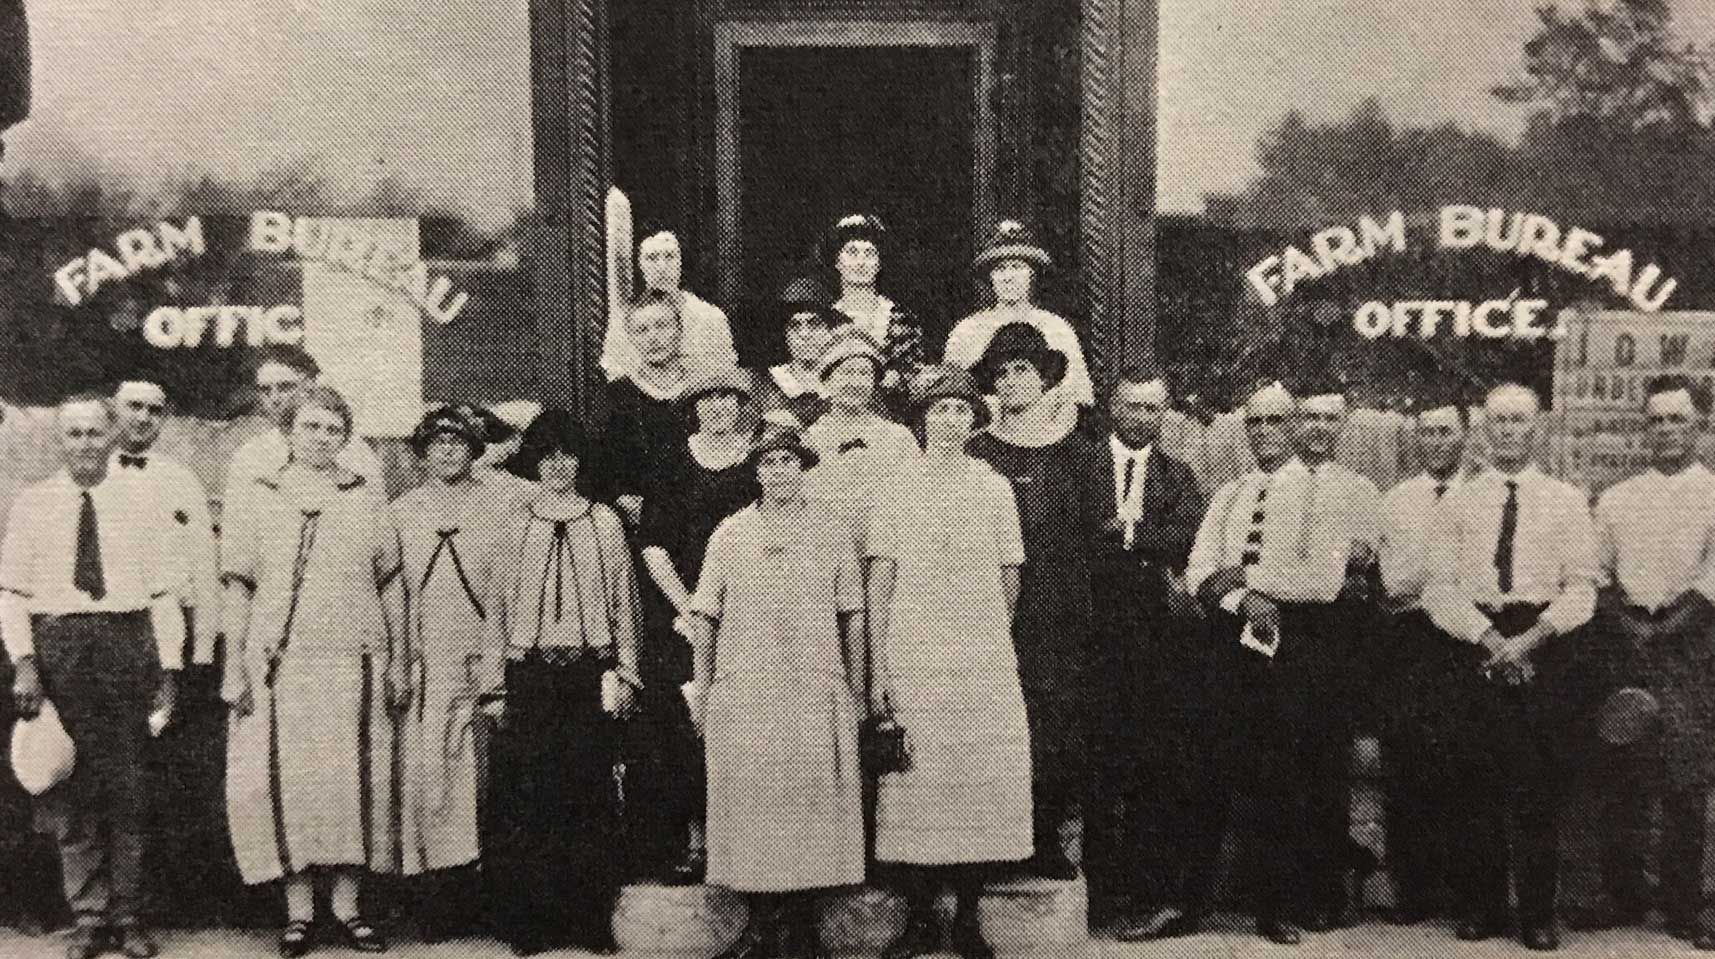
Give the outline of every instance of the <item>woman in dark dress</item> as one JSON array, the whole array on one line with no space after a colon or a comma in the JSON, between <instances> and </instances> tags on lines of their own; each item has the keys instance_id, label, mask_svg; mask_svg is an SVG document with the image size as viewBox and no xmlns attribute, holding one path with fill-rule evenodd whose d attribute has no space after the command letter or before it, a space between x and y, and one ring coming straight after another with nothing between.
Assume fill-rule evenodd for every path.
<instances>
[{"instance_id":1,"label":"woman in dark dress","mask_svg":"<svg viewBox=\"0 0 1715 959\"><path fill-rule=\"evenodd\" d=\"M642 360L636 368L608 384L606 399L609 416L599 478L591 490L596 499L616 505L633 529L641 519L642 505L667 463L684 443L687 429L678 400L695 375L682 350L683 322L674 299L654 292L629 309L625 328Z\"/></svg>"},{"instance_id":2,"label":"woman in dark dress","mask_svg":"<svg viewBox=\"0 0 1715 959\"><path fill-rule=\"evenodd\" d=\"M995 423L971 440L969 454L985 461L1012 483L1023 530L1026 557L1013 631L1030 726L1036 854L1030 870L1046 878L1072 879L1077 871L1064 852L1061 832L1077 806L1084 777L1086 715L1089 707L1089 638L1092 626L1092 589L1087 547L1098 524L1099 509L1091 501L1089 475L1106 467L1096 447L1069 420L1040 400L1064 376L1068 361L1034 327L1016 322L999 328L973 371L984 393L998 396Z\"/></svg>"},{"instance_id":3,"label":"woman in dark dress","mask_svg":"<svg viewBox=\"0 0 1715 959\"><path fill-rule=\"evenodd\" d=\"M705 860L702 749L680 688L693 679L692 653L684 634L708 539L720 522L757 498L754 472L746 464L751 439L743 424L751 390L750 377L734 370L699 378L683 394L680 405L693 413L698 428L680 446L656 484L656 494L645 500L639 535L642 556L651 584L643 589L645 627L640 640L640 667L645 688L639 715L628 729L628 767L631 783L628 811L636 858L643 870L673 884L701 882Z\"/></svg>"},{"instance_id":4,"label":"woman in dark dress","mask_svg":"<svg viewBox=\"0 0 1715 959\"><path fill-rule=\"evenodd\" d=\"M613 952L611 916L621 876L614 844L620 824L615 773L622 719L632 713L640 688L636 640L637 598L631 552L620 520L610 508L585 497L578 486L582 465L590 460L590 445L577 421L565 410L549 409L530 425L511 467L524 478L539 481L539 490L503 531L496 563L492 618L505 659L504 709L495 747L491 788L497 811L493 842L484 846L500 936L521 956L571 944L599 952Z\"/></svg>"},{"instance_id":5,"label":"woman in dark dress","mask_svg":"<svg viewBox=\"0 0 1715 959\"><path fill-rule=\"evenodd\" d=\"M909 419L908 385L925 364L923 324L911 313L878 291L877 283L886 250L887 229L879 218L871 214L851 214L836 222L824 239L821 252L824 265L837 280L840 294L832 305L852 327L864 333L877 344L883 360L878 392L888 415L897 420Z\"/></svg>"}]
</instances>

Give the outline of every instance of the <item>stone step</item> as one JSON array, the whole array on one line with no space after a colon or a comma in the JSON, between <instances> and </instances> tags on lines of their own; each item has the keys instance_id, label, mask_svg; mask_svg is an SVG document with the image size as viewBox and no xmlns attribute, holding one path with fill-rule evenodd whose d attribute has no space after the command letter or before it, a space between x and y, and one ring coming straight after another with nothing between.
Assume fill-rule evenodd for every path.
<instances>
[{"instance_id":1,"label":"stone step","mask_svg":"<svg viewBox=\"0 0 1715 959\"><path fill-rule=\"evenodd\" d=\"M748 916L742 897L719 887L635 885L623 889L612 921L615 938L624 955L665 959L709 959L735 942ZM986 891L980 910L985 935L1000 956L1064 955L1087 939L1087 897L1083 881L1065 882L1024 879L993 883ZM821 935L827 950L836 955L876 955L904 929L907 908L900 897L879 888L864 887L833 892L824 897L820 918ZM939 905L949 920L954 905L949 894Z\"/></svg>"}]
</instances>

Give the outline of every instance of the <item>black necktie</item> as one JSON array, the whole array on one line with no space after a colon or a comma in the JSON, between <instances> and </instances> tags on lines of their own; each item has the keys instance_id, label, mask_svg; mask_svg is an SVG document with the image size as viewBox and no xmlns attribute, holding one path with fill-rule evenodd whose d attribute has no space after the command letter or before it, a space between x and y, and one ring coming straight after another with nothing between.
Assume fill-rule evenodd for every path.
<instances>
[{"instance_id":1,"label":"black necktie","mask_svg":"<svg viewBox=\"0 0 1715 959\"><path fill-rule=\"evenodd\" d=\"M1122 491L1120 502L1122 506L1130 501L1132 494L1136 464L1136 458L1135 454L1128 454L1123 474Z\"/></svg>"},{"instance_id":2,"label":"black necktie","mask_svg":"<svg viewBox=\"0 0 1715 959\"><path fill-rule=\"evenodd\" d=\"M1435 497L1437 501L1441 500L1449 488L1449 484L1444 481L1436 483L1435 490Z\"/></svg>"},{"instance_id":3,"label":"black necktie","mask_svg":"<svg viewBox=\"0 0 1715 959\"><path fill-rule=\"evenodd\" d=\"M554 587L555 591L554 622L563 622L564 604L564 564L565 554L570 547L568 543L569 523L565 521L553 521L553 540L552 545L555 583ZM578 588L575 581L574 588Z\"/></svg>"},{"instance_id":4,"label":"black necktie","mask_svg":"<svg viewBox=\"0 0 1715 959\"><path fill-rule=\"evenodd\" d=\"M1501 593L1511 593L1514 581L1513 567L1515 543L1518 521L1518 483L1509 479L1506 483L1508 494L1502 512L1499 536L1494 559L1498 577L1498 585Z\"/></svg>"},{"instance_id":5,"label":"black necktie","mask_svg":"<svg viewBox=\"0 0 1715 959\"><path fill-rule=\"evenodd\" d=\"M1241 559L1241 565L1250 566L1259 563L1265 517L1264 507L1268 490L1266 486L1258 491L1251 527Z\"/></svg>"},{"instance_id":6,"label":"black necktie","mask_svg":"<svg viewBox=\"0 0 1715 959\"><path fill-rule=\"evenodd\" d=\"M118 460L121 467L140 469L146 468L147 463L147 457L142 455L134 455L122 453L118 455Z\"/></svg>"},{"instance_id":7,"label":"black necktie","mask_svg":"<svg viewBox=\"0 0 1715 959\"><path fill-rule=\"evenodd\" d=\"M86 491L81 494L81 502L73 577L74 586L98 601L106 594L96 513L91 495Z\"/></svg>"}]
</instances>

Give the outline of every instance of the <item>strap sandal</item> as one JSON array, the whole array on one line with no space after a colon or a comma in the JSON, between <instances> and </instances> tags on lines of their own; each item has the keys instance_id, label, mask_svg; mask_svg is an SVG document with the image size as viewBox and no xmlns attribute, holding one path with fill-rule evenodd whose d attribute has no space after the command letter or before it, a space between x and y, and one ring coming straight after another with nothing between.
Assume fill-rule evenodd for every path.
<instances>
[{"instance_id":1,"label":"strap sandal","mask_svg":"<svg viewBox=\"0 0 1715 959\"><path fill-rule=\"evenodd\" d=\"M374 953L385 952L388 948L387 940L369 921L360 915L340 922L340 930L342 938L348 947L357 951Z\"/></svg>"},{"instance_id":2,"label":"strap sandal","mask_svg":"<svg viewBox=\"0 0 1715 959\"><path fill-rule=\"evenodd\" d=\"M279 954L286 959L296 959L310 952L313 946L311 921L295 920L288 923L282 932L278 941Z\"/></svg>"}]
</instances>

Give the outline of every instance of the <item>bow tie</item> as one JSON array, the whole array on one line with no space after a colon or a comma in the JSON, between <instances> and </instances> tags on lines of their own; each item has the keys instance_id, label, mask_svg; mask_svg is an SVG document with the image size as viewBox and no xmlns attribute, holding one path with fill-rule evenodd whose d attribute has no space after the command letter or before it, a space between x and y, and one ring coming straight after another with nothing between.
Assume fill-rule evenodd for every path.
<instances>
[{"instance_id":1,"label":"bow tie","mask_svg":"<svg viewBox=\"0 0 1715 959\"><path fill-rule=\"evenodd\" d=\"M125 467L139 469L145 468L147 464L147 457L142 455L134 455L122 453L118 455L118 460L121 467Z\"/></svg>"}]
</instances>

